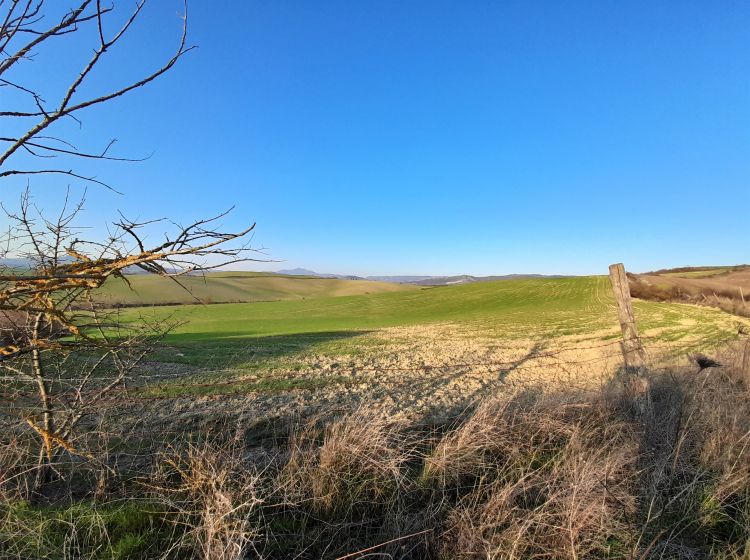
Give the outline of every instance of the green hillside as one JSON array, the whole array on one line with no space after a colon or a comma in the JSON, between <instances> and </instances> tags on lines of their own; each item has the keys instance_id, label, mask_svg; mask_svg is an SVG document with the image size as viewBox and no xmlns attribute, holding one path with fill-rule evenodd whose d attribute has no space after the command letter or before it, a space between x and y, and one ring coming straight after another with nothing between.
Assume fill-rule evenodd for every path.
<instances>
[{"instance_id":1,"label":"green hillside","mask_svg":"<svg viewBox=\"0 0 750 560\"><path fill-rule=\"evenodd\" d=\"M213 345L241 343L242 339L316 333L343 333L361 332L387 327L444 323L465 325L504 339L521 339L602 333L616 336L619 329L608 279L604 277L574 277L569 278L510 280L342 297L325 297L306 300L202 306L165 307L149 310L129 310L125 315L138 313L178 319L185 322L170 336L169 341L182 344L199 343ZM698 337L719 340L734 335L736 318L716 310L676 304L643 301L635 304L638 321L643 330L657 329L663 338Z\"/></svg>"},{"instance_id":2,"label":"green hillside","mask_svg":"<svg viewBox=\"0 0 750 560\"><path fill-rule=\"evenodd\" d=\"M289 276L258 272L215 272L200 276L180 276L175 280L152 275L128 275L126 280L115 278L108 280L97 294L97 300L106 305L156 305L193 303L246 302L269 301L384 293L418 289L412 286L363 280L334 279L300 276Z\"/></svg>"},{"instance_id":3,"label":"green hillside","mask_svg":"<svg viewBox=\"0 0 750 560\"><path fill-rule=\"evenodd\" d=\"M575 277L497 281L362 295L237 304L173 306L127 309L122 312L125 320L139 316L174 321L180 325L166 337L165 345L155 358L160 363L184 364L194 373L155 384L147 394L157 396L308 389L323 389L332 385L364 383L363 387L390 383L410 385L441 378L428 369L423 375L414 372L427 363L475 363L521 361L542 349L555 350L566 365L558 371L546 363L540 372L562 371L567 375L585 375L592 380L620 361L619 344L620 330L608 277ZM634 304L637 321L647 347L656 355L681 355L696 349L704 350L736 337L738 318L715 309L672 303L638 301ZM492 367L481 375L498 376ZM343 360L349 373L335 365ZM571 372L578 362L585 371ZM408 368L389 373L389 368Z\"/></svg>"}]
</instances>

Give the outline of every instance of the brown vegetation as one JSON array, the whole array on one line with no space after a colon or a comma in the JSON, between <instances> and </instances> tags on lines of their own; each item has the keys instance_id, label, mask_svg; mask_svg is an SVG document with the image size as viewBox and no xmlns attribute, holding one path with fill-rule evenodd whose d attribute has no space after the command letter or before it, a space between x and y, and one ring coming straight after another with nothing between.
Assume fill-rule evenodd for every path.
<instances>
[{"instance_id":1,"label":"brown vegetation","mask_svg":"<svg viewBox=\"0 0 750 560\"><path fill-rule=\"evenodd\" d=\"M372 405L334 418L315 418L249 447L244 426L222 425L199 439L171 440L164 453L155 454L149 477L118 472L121 482L99 498L101 504L114 503L124 491L131 503L138 497L148 505L159 536L145 544L138 557L265 558L364 558L368 554L386 558L720 558L740 560L750 553L750 382L746 340L717 359L726 366L652 372L648 376L646 407L634 406L633 396L619 377L600 390L548 392L536 385L486 398L476 408L445 424L429 425L392 420ZM0 530L0 551L11 553L24 542L17 537L27 519L5 505L6 530Z\"/></svg>"},{"instance_id":2,"label":"brown vegetation","mask_svg":"<svg viewBox=\"0 0 750 560\"><path fill-rule=\"evenodd\" d=\"M689 277L680 276L664 273L628 274L632 297L660 301L675 301L716 307L733 314L750 317L750 267L739 266L709 276ZM696 272L695 268L685 272ZM679 272L681 269L667 272Z\"/></svg>"},{"instance_id":3,"label":"brown vegetation","mask_svg":"<svg viewBox=\"0 0 750 560\"><path fill-rule=\"evenodd\" d=\"M83 207L84 195L77 204L71 204L66 190L59 214L52 217L34 204L28 183L16 211L3 204L7 228L0 237L0 373L2 380L3 420L9 420L15 431L24 430L26 452L36 444L36 465L34 482L25 486L27 499L47 499L46 485L59 474L54 470L60 456L69 455L80 460L93 460L86 441L91 438L81 426L97 404L125 388L126 380L137 374L144 358L155 348L155 341L174 326L168 321L124 325L116 314L102 313L95 305L91 293L112 278L124 278L124 271L135 268L179 282L177 275L213 269L220 263L241 261L248 248L245 244L232 246L252 230L253 226L232 233L218 230L216 224L226 213L185 226L174 225L175 232L150 245L143 231L160 221L135 222L123 218L108 227L107 234L87 239L83 228L75 223ZM0 137L0 187L16 188L19 177L50 176L109 186L95 177L78 173L65 163L81 161L135 161L110 154L114 139L100 149L80 148L65 138L65 120L81 123L78 116L95 106L106 105L164 75L191 48L186 43L186 13L181 16L179 37L172 56L124 84L120 71L102 79L96 95L90 90L90 77L104 69L112 51L119 48L142 13L143 1L123 13L112 4L81 0L73 8L48 1L0 1L0 86L10 93L0 114L4 136ZM62 90L49 90L49 84L36 84L22 68L32 61L38 74L62 67ZM76 43L92 47L88 61L72 72L68 63L75 61ZM18 267L7 264L20 261L28 264ZM55 57L47 56L54 46Z\"/></svg>"}]
</instances>

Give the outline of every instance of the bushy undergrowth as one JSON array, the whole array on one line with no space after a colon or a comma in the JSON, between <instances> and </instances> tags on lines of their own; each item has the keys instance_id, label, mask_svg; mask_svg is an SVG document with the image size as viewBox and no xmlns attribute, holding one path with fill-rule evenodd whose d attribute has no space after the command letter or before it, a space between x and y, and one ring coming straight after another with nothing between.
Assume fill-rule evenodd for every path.
<instances>
[{"instance_id":1,"label":"bushy undergrowth","mask_svg":"<svg viewBox=\"0 0 750 560\"><path fill-rule=\"evenodd\" d=\"M292 502L309 501L321 515L334 516L345 514L370 516L374 507L388 504L400 494L408 483L408 468L414 457L405 433L404 426L391 422L381 414L364 408L327 425L321 429L313 421L292 436L289 446L289 457L281 473L281 478L288 500Z\"/></svg>"},{"instance_id":2,"label":"bushy undergrowth","mask_svg":"<svg viewBox=\"0 0 750 560\"><path fill-rule=\"evenodd\" d=\"M614 549L632 545L628 520L632 519L635 505L631 484L636 472L636 446L628 425L620 421L599 403L543 397L523 393L509 398L497 398L482 404L469 420L443 439L426 462L426 473L443 489L455 491L455 504L448 508L441 548L445 557L518 558L543 558L609 557Z\"/></svg>"},{"instance_id":3,"label":"bushy undergrowth","mask_svg":"<svg viewBox=\"0 0 750 560\"><path fill-rule=\"evenodd\" d=\"M155 459L155 472L136 486L149 507L77 505L56 509L5 503L0 538L3 557L160 558L368 558L501 559L710 558L738 560L750 556L750 382L738 368L726 367L701 371L655 372L647 376L647 402L634 406L621 378L599 392L550 392L532 388L486 399L466 416L436 427L394 421L368 406L330 421L320 419L302 424L279 445L247 449L237 437L174 446Z\"/></svg>"}]
</instances>

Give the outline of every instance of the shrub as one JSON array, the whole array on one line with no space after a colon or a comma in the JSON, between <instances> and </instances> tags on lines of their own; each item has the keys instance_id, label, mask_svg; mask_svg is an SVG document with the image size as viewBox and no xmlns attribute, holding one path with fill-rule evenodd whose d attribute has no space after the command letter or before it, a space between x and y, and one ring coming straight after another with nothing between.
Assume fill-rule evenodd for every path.
<instances>
[{"instance_id":1,"label":"shrub","mask_svg":"<svg viewBox=\"0 0 750 560\"><path fill-rule=\"evenodd\" d=\"M146 502L137 502L136 489L129 487L132 503L36 508L20 503L7 493L1 511L5 522L0 529L0 556L7 557L159 558L163 556L237 560L255 555L266 558L353 558L367 555L401 559L496 558L501 559L708 558L739 560L750 555L750 388L742 362L744 346L716 356L725 367L647 373L643 386L648 394L643 407L633 407L634 396L622 379L615 379L601 392L522 390L485 399L463 417L433 428L389 419L379 407L365 407L326 422L324 417L284 431L293 434L269 447L246 449L244 443L217 424L216 442L175 446L156 458L156 472L147 480Z\"/></svg>"},{"instance_id":2,"label":"shrub","mask_svg":"<svg viewBox=\"0 0 750 560\"><path fill-rule=\"evenodd\" d=\"M481 405L467 421L445 437L425 463L427 476L439 481L443 488L458 488L457 504L447 512L448 529L441 540L445 558L570 558L606 555L614 548L626 548L633 540L629 522L635 510L634 482L635 478L636 445L628 426L614 416L597 401L580 401L523 394L497 398ZM460 488L470 483L465 494Z\"/></svg>"}]
</instances>

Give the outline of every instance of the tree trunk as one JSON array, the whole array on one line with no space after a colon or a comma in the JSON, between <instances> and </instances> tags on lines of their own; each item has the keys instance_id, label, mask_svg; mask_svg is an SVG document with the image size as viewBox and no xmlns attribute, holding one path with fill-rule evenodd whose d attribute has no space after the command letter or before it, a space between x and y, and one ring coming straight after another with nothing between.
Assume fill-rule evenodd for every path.
<instances>
[{"instance_id":1,"label":"tree trunk","mask_svg":"<svg viewBox=\"0 0 750 560\"><path fill-rule=\"evenodd\" d=\"M46 436L54 434L54 413L51 401L48 383L43 365L39 343L42 338L42 332L44 325L44 314L38 313L35 318L32 330L31 343L32 348L31 357L33 375L36 381L40 401L42 408L42 426L45 433L39 435L42 439L39 452L36 475L32 492L32 500L37 501L43 496L44 488L50 479L52 465L54 457L53 442Z\"/></svg>"}]
</instances>

